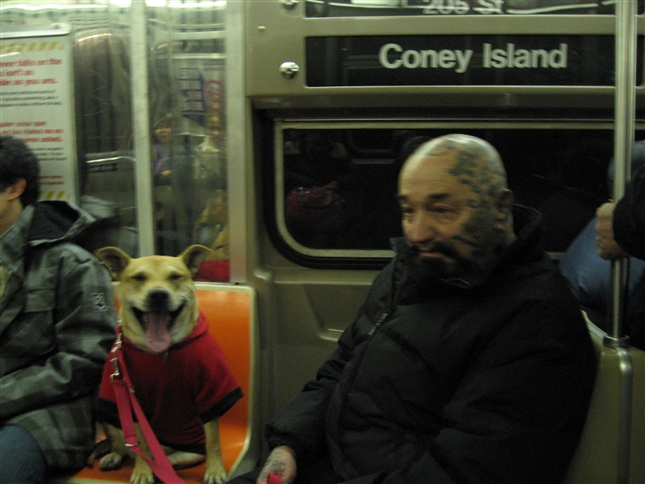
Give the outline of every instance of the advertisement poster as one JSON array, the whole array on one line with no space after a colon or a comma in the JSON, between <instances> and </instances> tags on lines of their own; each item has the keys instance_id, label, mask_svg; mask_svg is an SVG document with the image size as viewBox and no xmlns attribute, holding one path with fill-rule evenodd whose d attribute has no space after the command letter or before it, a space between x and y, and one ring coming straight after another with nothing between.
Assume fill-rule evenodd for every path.
<instances>
[{"instance_id":1,"label":"advertisement poster","mask_svg":"<svg viewBox=\"0 0 645 484\"><path fill-rule=\"evenodd\" d=\"M192 121L204 127L206 114L214 112L221 113L224 109L223 103L224 97L224 90L223 81L225 69L225 62L223 54L208 54L210 55L191 58L182 58L174 60L177 67L176 76L182 97L181 104L183 117Z\"/></svg>"},{"instance_id":2,"label":"advertisement poster","mask_svg":"<svg viewBox=\"0 0 645 484\"><path fill-rule=\"evenodd\" d=\"M41 32L3 32L0 36L0 134L13 136L24 141L39 159L41 168L41 199L77 201L76 158L76 146L74 132L72 45L68 29L55 30L49 29L44 36Z\"/></svg>"}]
</instances>

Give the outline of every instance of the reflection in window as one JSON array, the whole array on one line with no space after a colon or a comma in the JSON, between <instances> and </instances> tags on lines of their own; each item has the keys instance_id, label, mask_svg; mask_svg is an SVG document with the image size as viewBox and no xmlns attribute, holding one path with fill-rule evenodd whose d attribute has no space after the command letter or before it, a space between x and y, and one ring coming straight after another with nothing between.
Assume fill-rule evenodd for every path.
<instances>
[{"instance_id":1,"label":"reflection in window","mask_svg":"<svg viewBox=\"0 0 645 484\"><path fill-rule=\"evenodd\" d=\"M217 112L212 112L206 115L205 124L206 134L203 142L195 148L195 156L193 167L193 177L195 184L195 200L194 205L199 213L194 230L194 242L210 247L214 250L213 256L201 266L199 276L200 280L221 281L228 281L229 242L228 233L228 204L225 139L223 135L221 118Z\"/></svg>"},{"instance_id":2,"label":"reflection in window","mask_svg":"<svg viewBox=\"0 0 645 484\"><path fill-rule=\"evenodd\" d=\"M277 160L283 167L284 225L291 238L309 254L324 256L326 250L390 250L390 238L401 235L399 206L396 200L398 174L403 162L423 142L444 134L459 132L484 138L497 148L506 166L509 186L514 192L517 203L534 207L543 213L545 224L545 249L551 252L562 252L594 215L596 207L608 198L607 169L613 150L613 135L611 131L555 129L421 129L405 129L283 129L282 134L283 160Z\"/></svg>"},{"instance_id":3,"label":"reflection in window","mask_svg":"<svg viewBox=\"0 0 645 484\"><path fill-rule=\"evenodd\" d=\"M413 148L409 138L391 131L353 132L330 130L288 130L285 134L284 181L285 193L285 222L295 240L306 247L321 248L389 250L389 238L401 235L398 204L395 197L397 175L401 164Z\"/></svg>"},{"instance_id":4,"label":"reflection in window","mask_svg":"<svg viewBox=\"0 0 645 484\"><path fill-rule=\"evenodd\" d=\"M160 126L158 122L153 132L156 142L153 146L152 160L154 173L155 212L158 253L176 256L191 244L200 244L212 248L213 252L207 261L203 263L197 276L198 280L222 282L229 280L228 218L228 204L225 139L223 125L218 112L212 111L203 117L204 127L195 124L185 118L180 118L170 130L163 125L163 121L174 117L164 115ZM171 139L168 151L164 142L166 135ZM183 123L184 129L176 128ZM172 134L179 131L179 135Z\"/></svg>"},{"instance_id":5,"label":"reflection in window","mask_svg":"<svg viewBox=\"0 0 645 484\"><path fill-rule=\"evenodd\" d=\"M131 154L115 152L88 154L86 163L82 165L81 178L84 182L81 186L80 206L97 220L79 236L78 243L91 252L106 246L117 246L133 257L139 256L138 239L136 225L134 165L135 161Z\"/></svg>"},{"instance_id":6,"label":"reflection in window","mask_svg":"<svg viewBox=\"0 0 645 484\"><path fill-rule=\"evenodd\" d=\"M151 119L170 120L170 130L166 132L163 124L153 127L154 146L152 155L155 185L156 253L176 256L189 245L197 243L211 248L214 252L201 266L197 275L198 280L229 281L227 162L226 149L226 119L225 78L226 68L225 23L226 3L196 2L189 9L181 8L167 1L148 6L151 51L150 68L150 97ZM170 151L158 138L170 135Z\"/></svg>"}]
</instances>

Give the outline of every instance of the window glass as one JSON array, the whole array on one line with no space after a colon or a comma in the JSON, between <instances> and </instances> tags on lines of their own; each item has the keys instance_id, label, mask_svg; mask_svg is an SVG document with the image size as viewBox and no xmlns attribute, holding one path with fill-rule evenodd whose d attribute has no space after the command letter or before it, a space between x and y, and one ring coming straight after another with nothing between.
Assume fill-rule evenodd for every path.
<instances>
[{"instance_id":1,"label":"window glass","mask_svg":"<svg viewBox=\"0 0 645 484\"><path fill-rule=\"evenodd\" d=\"M73 41L74 100L79 184L79 204L99 221L85 233L84 245L92 250L107 245L117 245L133 256L139 255L138 238L141 232L152 230L137 219L137 182L138 164L145 163L153 179L155 253L176 256L190 244L201 243L213 249L212 259L203 265L198 276L202 280L229 281L228 254L228 203L226 161L225 75L226 69L225 26L226 3L209 0L178 2L166 0L147 2L145 10L149 52L147 69L150 112L136 114L149 119L150 164L146 159L135 159L136 145L134 130L131 81L142 70L140 65L132 61L130 49L131 17L130 2L107 2L102 0L72 1L6 0L0 2L0 24L13 28L38 29L55 24L70 24ZM6 44L10 50L26 48L24 42ZM35 109L27 114L40 119L43 110ZM61 104L53 96L48 104ZM67 162L66 158L58 156L57 162Z\"/></svg>"},{"instance_id":2,"label":"window glass","mask_svg":"<svg viewBox=\"0 0 645 484\"><path fill-rule=\"evenodd\" d=\"M390 249L390 238L401 235L399 206L396 199L398 175L401 165L411 152L423 142L443 134L459 132L484 138L497 148L506 166L509 186L514 192L517 203L534 207L544 215L546 233L544 241L545 249L551 252L562 252L595 214L595 209L609 197L607 181L608 168L613 151L613 131L606 129L571 129L567 126L519 129L510 125L496 128L459 126L427 128L417 125L397 127L350 127L339 129L332 127L291 127L287 124L279 130L276 169L280 197L276 200L278 229L293 252L312 257L375 257Z\"/></svg>"},{"instance_id":3,"label":"window glass","mask_svg":"<svg viewBox=\"0 0 645 484\"><path fill-rule=\"evenodd\" d=\"M228 187L226 137L227 131L225 92L226 57L225 40L225 3L205 2L190 3L190 8L183 8L182 4L169 3L148 9L150 17L150 93L152 151L151 158L154 177L154 188L157 253L177 255L191 244L201 244L213 249L212 255L202 264L197 275L198 280L221 282L229 280L228 201Z\"/></svg>"}]
</instances>

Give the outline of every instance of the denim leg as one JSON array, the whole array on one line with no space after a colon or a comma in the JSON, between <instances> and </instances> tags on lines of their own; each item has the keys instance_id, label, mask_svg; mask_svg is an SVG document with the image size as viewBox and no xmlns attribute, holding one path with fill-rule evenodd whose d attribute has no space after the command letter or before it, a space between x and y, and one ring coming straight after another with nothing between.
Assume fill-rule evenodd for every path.
<instances>
[{"instance_id":1,"label":"denim leg","mask_svg":"<svg viewBox=\"0 0 645 484\"><path fill-rule=\"evenodd\" d=\"M44 483L44 479L46 464L41 451L36 441L28 432L17 426L13 425L0 426L0 484L40 484Z\"/></svg>"}]
</instances>

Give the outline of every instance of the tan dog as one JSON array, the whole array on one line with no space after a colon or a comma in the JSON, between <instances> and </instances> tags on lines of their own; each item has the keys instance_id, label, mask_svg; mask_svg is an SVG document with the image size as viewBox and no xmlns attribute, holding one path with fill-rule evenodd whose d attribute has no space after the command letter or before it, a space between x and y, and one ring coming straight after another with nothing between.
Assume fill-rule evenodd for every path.
<instances>
[{"instance_id":1,"label":"tan dog","mask_svg":"<svg viewBox=\"0 0 645 484\"><path fill-rule=\"evenodd\" d=\"M125 351L127 342L137 358L153 359L153 369L158 365L169 364L182 348L198 330L199 311L193 283L193 277L201 262L212 252L207 247L192 245L178 257L152 256L133 259L118 248L108 247L98 250L96 254L106 264L114 279L119 281L117 293L120 304L120 317ZM155 481L152 471L144 459L127 451L121 430L110 423L102 422L110 445L110 452L100 459L100 469L108 470L120 467L125 456L129 454L136 459L130 482L134 484L149 484ZM222 460L219 433L219 414L203 425L206 450L206 468L204 482L208 484L223 484L226 480L226 471ZM179 467L196 464L204 460L204 455L194 452L181 451L164 444L164 450L173 466ZM182 397L176 393L191 393L191 391L173 391L173 385L182 382L150 383L165 392L160 398L171 399ZM130 356L128 371L133 382L146 379L149 375L137 375L138 368L130 362L139 360ZM236 391L225 390L227 402L232 398L234 403L239 398L236 392L242 394L231 376L227 388L235 385ZM150 456L149 448L137 424L136 430L141 450ZM101 398L108 391L104 371L104 380L101 390ZM162 440L151 417L150 423L158 437ZM214 358L212 349L208 349L209 359ZM139 396L144 412L149 415L148 411ZM140 389L135 382L136 395L140 395ZM219 368L229 369L224 361ZM186 404L180 403L182 413ZM103 402L99 398L99 412ZM199 335L210 338L210 333ZM109 371L109 360L105 371ZM144 387L145 381L138 381ZM152 373L149 366L147 372Z\"/></svg>"}]
</instances>

